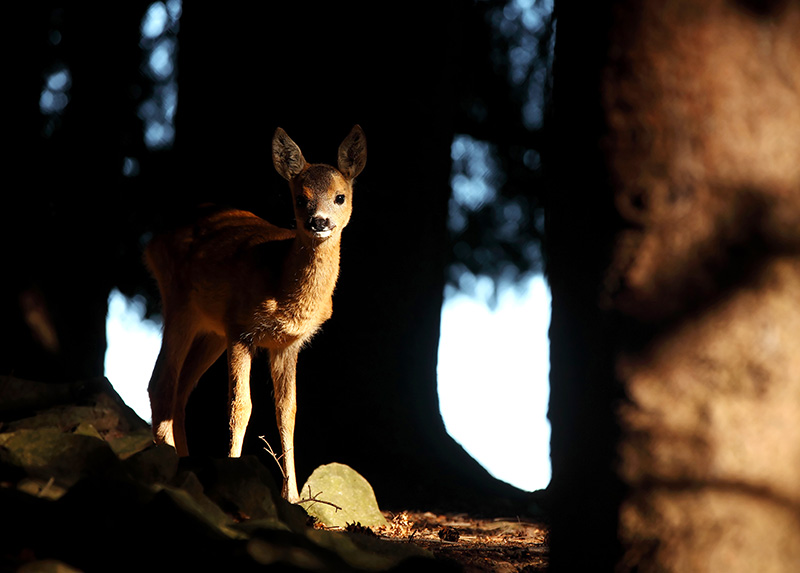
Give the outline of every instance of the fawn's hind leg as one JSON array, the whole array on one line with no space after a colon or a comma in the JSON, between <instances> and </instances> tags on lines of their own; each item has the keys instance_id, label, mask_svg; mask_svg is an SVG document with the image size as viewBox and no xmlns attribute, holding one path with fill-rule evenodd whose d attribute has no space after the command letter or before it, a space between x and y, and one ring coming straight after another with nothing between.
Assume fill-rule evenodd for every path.
<instances>
[{"instance_id":1,"label":"fawn's hind leg","mask_svg":"<svg viewBox=\"0 0 800 573\"><path fill-rule=\"evenodd\" d=\"M156 443L164 443L175 446L174 429L175 410L179 377L194 336L190 325L180 320L171 320L165 322L162 344L148 388L151 406L153 432Z\"/></svg>"},{"instance_id":2,"label":"fawn's hind leg","mask_svg":"<svg viewBox=\"0 0 800 573\"><path fill-rule=\"evenodd\" d=\"M179 455L188 456L188 447L185 429L185 409L190 395L200 378L221 355L226 348L226 341L224 337L209 332L196 335L187 354L180 373L173 413L173 431L175 446Z\"/></svg>"}]
</instances>

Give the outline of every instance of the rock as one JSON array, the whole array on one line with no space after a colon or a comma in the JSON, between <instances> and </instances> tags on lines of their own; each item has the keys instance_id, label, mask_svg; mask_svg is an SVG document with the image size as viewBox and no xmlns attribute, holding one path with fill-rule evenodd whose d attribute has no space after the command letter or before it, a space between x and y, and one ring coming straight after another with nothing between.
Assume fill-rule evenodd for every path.
<instances>
[{"instance_id":1,"label":"rock","mask_svg":"<svg viewBox=\"0 0 800 573\"><path fill-rule=\"evenodd\" d=\"M80 571L65 564L57 560L41 560L28 563L17 569L17 573L80 573Z\"/></svg>"},{"instance_id":2,"label":"rock","mask_svg":"<svg viewBox=\"0 0 800 573\"><path fill-rule=\"evenodd\" d=\"M153 444L149 427L129 411L103 379L80 384L47 386L11 379L0 379L0 394L12 400L10 408L0 410L0 505L3 517L0 521L0 570L52 571L101 570L263 570L323 571L380 570L407 566L411 572L419 570L414 562L433 564L432 556L414 546L383 541L373 536L308 529L305 508L284 501L270 472L254 457L211 459L178 457L173 447ZM320 518L331 526L357 522L367 526L385 524L370 486L357 472L340 464L331 464L316 470L307 484L319 500L327 500L344 508L338 512L319 501L304 504L314 514L328 507L336 516Z\"/></svg>"},{"instance_id":3,"label":"rock","mask_svg":"<svg viewBox=\"0 0 800 573\"><path fill-rule=\"evenodd\" d=\"M255 562L260 565L272 568L287 569L293 571L326 571L340 569L338 561L331 567L331 555L325 554L321 555L319 551L314 548L298 544L296 539L292 540L283 539L271 540L254 537L247 545L247 552Z\"/></svg>"},{"instance_id":4,"label":"rock","mask_svg":"<svg viewBox=\"0 0 800 573\"><path fill-rule=\"evenodd\" d=\"M24 492L36 497L44 499L56 500L63 496L66 492L67 488L56 484L53 478L46 480L38 478L32 478L26 477L17 482L17 488L20 492Z\"/></svg>"},{"instance_id":5,"label":"rock","mask_svg":"<svg viewBox=\"0 0 800 573\"><path fill-rule=\"evenodd\" d=\"M50 384L20 379L9 376L0 376L0 417L5 420L13 419L20 416L30 415L33 411L59 404L76 402L84 395L91 384L84 381L68 384Z\"/></svg>"},{"instance_id":6,"label":"rock","mask_svg":"<svg viewBox=\"0 0 800 573\"><path fill-rule=\"evenodd\" d=\"M118 415L110 409L86 406L66 405L58 405L39 412L36 415L8 423L8 429L13 430L46 428L51 427L58 428L64 431L73 431L87 435L91 433L101 438L100 432L107 432L118 426L120 421ZM87 429L91 426L92 430Z\"/></svg>"},{"instance_id":7,"label":"rock","mask_svg":"<svg viewBox=\"0 0 800 573\"><path fill-rule=\"evenodd\" d=\"M149 428L144 430L140 429L131 431L130 433L107 435L104 438L111 447L114 452L121 460L125 460L136 454L154 446L152 431Z\"/></svg>"},{"instance_id":8,"label":"rock","mask_svg":"<svg viewBox=\"0 0 800 573\"><path fill-rule=\"evenodd\" d=\"M0 434L0 462L22 468L30 477L48 480L53 479L57 485L67 487L73 485L84 476L101 473L116 464L118 460L108 444L103 440L90 436L63 432L57 428L41 428L21 430Z\"/></svg>"},{"instance_id":9,"label":"rock","mask_svg":"<svg viewBox=\"0 0 800 573\"><path fill-rule=\"evenodd\" d=\"M317 545L328 549L340 557L348 566L357 570L376 571L383 571L397 566L405 561L415 558L424 558L433 562L433 554L418 546L407 543L393 543L371 536L313 529L308 531L307 536Z\"/></svg>"},{"instance_id":10,"label":"rock","mask_svg":"<svg viewBox=\"0 0 800 573\"><path fill-rule=\"evenodd\" d=\"M148 425L130 408L124 402L105 377L71 383L51 384L19 379L7 376L0 376L0 419L11 427L15 421L24 418L32 418L48 409L54 410L48 416L55 416L55 425L76 424L91 419L94 426L101 432L114 430L121 433L149 429ZM87 414L79 404L92 404L88 408L96 411ZM37 422L30 420L23 423L27 428L34 427Z\"/></svg>"},{"instance_id":11,"label":"rock","mask_svg":"<svg viewBox=\"0 0 800 573\"><path fill-rule=\"evenodd\" d=\"M279 513L274 499L280 495L271 473L253 456L245 456L240 458L181 458L180 463L180 472L192 472L197 476L206 495L229 513L241 519L268 519L277 518Z\"/></svg>"},{"instance_id":12,"label":"rock","mask_svg":"<svg viewBox=\"0 0 800 573\"><path fill-rule=\"evenodd\" d=\"M200 528L207 529L209 535L216 534L234 539L245 539L246 535L231 527L233 523L230 517L203 493L202 486L193 473L188 473L179 487L172 487L162 486L154 498L152 503L153 507L164 506L159 510L164 511L163 507L169 507L168 513L176 516L180 515Z\"/></svg>"},{"instance_id":13,"label":"rock","mask_svg":"<svg viewBox=\"0 0 800 573\"><path fill-rule=\"evenodd\" d=\"M317 501L308 501L301 504L309 514L317 519L323 524L330 527L345 527L349 523L359 523L364 526L375 526L386 525L387 521L380 511L373 489L366 479L346 464L332 463L317 468L308 479L301 490L301 498L311 497Z\"/></svg>"},{"instance_id":14,"label":"rock","mask_svg":"<svg viewBox=\"0 0 800 573\"><path fill-rule=\"evenodd\" d=\"M123 463L123 467L133 479L144 484L150 485L171 483L178 470L179 459L174 448L168 445L154 445L127 458Z\"/></svg>"}]
</instances>

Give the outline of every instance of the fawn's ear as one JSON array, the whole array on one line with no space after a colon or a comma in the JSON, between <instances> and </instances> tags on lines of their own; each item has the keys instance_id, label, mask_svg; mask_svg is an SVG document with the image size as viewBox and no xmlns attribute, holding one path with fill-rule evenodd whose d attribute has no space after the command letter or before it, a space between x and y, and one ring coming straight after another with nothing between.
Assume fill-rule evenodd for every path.
<instances>
[{"instance_id":1,"label":"fawn's ear","mask_svg":"<svg viewBox=\"0 0 800 573\"><path fill-rule=\"evenodd\" d=\"M272 142L272 156L274 165L277 171L281 176L290 181L300 173L306 167L306 162L300 149L294 141L287 135L281 127L276 129Z\"/></svg>"},{"instance_id":2,"label":"fawn's ear","mask_svg":"<svg viewBox=\"0 0 800 573\"><path fill-rule=\"evenodd\" d=\"M362 171L366 163L367 148L365 135L362 129L359 125L355 125L340 146L338 152L338 167L340 172L348 179L352 180Z\"/></svg>"}]
</instances>

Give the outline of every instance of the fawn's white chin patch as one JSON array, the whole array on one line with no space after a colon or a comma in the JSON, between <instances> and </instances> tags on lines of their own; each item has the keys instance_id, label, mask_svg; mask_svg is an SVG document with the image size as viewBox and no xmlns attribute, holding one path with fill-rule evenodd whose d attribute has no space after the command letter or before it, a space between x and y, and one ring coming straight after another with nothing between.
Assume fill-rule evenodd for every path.
<instances>
[{"instance_id":1,"label":"fawn's white chin patch","mask_svg":"<svg viewBox=\"0 0 800 573\"><path fill-rule=\"evenodd\" d=\"M311 233L313 237L317 239L325 239L329 237L332 233L332 231L328 229Z\"/></svg>"}]
</instances>

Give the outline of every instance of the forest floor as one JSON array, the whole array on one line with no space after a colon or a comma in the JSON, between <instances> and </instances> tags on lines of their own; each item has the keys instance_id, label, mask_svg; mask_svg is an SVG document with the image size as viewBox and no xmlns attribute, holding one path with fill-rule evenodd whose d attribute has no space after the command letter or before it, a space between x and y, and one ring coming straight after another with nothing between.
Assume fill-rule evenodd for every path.
<instances>
[{"instance_id":1,"label":"forest floor","mask_svg":"<svg viewBox=\"0 0 800 573\"><path fill-rule=\"evenodd\" d=\"M530 573L547 571L549 559L549 527L543 522L517 518L495 518L491 519L472 517L466 514L437 514L430 512L403 511L398 513L383 512L389 522L388 526L372 528L373 533L384 539L414 544L434 554L438 561L454 563L457 569L469 573Z\"/></svg>"},{"instance_id":2,"label":"forest floor","mask_svg":"<svg viewBox=\"0 0 800 573\"><path fill-rule=\"evenodd\" d=\"M104 378L75 385L46 385L0 376L0 507L4 508L0 528L13 524L11 536L0 536L0 571L15 570L22 565L57 560L80 570L95 570L122 555L136 571L150 563L153 542L151 530L138 522L156 523L177 533L169 537L170 553L162 550L159 559L167 555L182 559L186 569L223 563L231 569L284 562L298 571L315 562L313 570L341 570L343 562L359 570L438 571L525 573L546 571L549 559L549 527L545 521L515 516L489 518L474 514L421 511L382 512L388 524L370 529L356 524L347 526L347 532L361 535L329 535L309 528L308 515L287 503L271 503L279 493L266 468L253 455L238 459L179 459L171 447L153 447L151 429L126 406Z\"/></svg>"}]
</instances>

